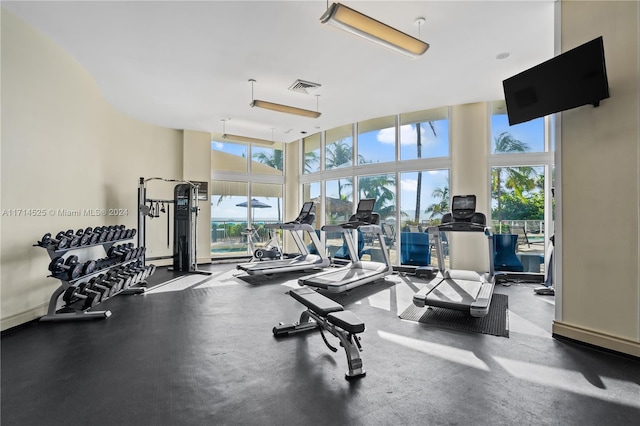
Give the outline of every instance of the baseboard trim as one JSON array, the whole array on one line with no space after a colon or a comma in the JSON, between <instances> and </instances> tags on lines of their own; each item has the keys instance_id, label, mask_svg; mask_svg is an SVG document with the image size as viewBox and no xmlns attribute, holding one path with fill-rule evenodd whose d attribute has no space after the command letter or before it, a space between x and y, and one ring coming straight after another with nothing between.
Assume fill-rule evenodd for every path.
<instances>
[{"instance_id":1,"label":"baseboard trim","mask_svg":"<svg viewBox=\"0 0 640 426\"><path fill-rule=\"evenodd\" d=\"M3 334L5 331L39 319L47 313L48 303L46 303L23 312L4 318L0 319L0 328Z\"/></svg>"},{"instance_id":2,"label":"baseboard trim","mask_svg":"<svg viewBox=\"0 0 640 426\"><path fill-rule=\"evenodd\" d=\"M597 348L621 354L631 356L635 358L640 358L640 342L609 335L580 327L564 323L554 322L552 327L553 337L559 338L563 338Z\"/></svg>"}]
</instances>

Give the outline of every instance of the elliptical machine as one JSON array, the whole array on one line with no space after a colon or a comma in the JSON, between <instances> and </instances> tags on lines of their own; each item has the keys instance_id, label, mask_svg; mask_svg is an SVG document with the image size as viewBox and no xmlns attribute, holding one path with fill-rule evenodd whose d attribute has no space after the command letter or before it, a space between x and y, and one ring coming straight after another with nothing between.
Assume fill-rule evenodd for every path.
<instances>
[{"instance_id":1,"label":"elliptical machine","mask_svg":"<svg viewBox=\"0 0 640 426\"><path fill-rule=\"evenodd\" d=\"M554 286L555 282L554 277L554 265L553 261L554 243L554 239L555 235L550 236L550 242L544 257L548 259L545 265L545 279L544 286L541 286L534 288L534 292L539 295L555 295L555 291Z\"/></svg>"},{"instance_id":2,"label":"elliptical machine","mask_svg":"<svg viewBox=\"0 0 640 426\"><path fill-rule=\"evenodd\" d=\"M555 294L554 283L555 285L554 265L554 261L553 257L554 251L554 240L555 234L550 237L550 242L545 253L545 257L546 261L545 266L545 279L544 286L541 286L534 288L534 292L539 295L550 295L554 296ZM555 196L555 191L553 187L551 188L552 196Z\"/></svg>"}]
</instances>

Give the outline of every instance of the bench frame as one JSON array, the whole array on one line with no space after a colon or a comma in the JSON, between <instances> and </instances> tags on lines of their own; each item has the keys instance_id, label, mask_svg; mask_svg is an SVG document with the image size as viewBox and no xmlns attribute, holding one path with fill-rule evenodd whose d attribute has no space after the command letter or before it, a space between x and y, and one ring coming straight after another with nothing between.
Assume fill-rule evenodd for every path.
<instances>
[{"instance_id":1,"label":"bench frame","mask_svg":"<svg viewBox=\"0 0 640 426\"><path fill-rule=\"evenodd\" d=\"M299 297L295 299L309 308L301 313L299 321L291 324L287 324L281 323L273 328L273 333L275 337L279 337L302 332L318 329L324 342L331 351L336 352L337 348L333 347L327 340L323 331L326 331L339 339L340 345L344 348L348 364L348 370L345 374L345 378L348 380L362 377L366 375L360 355L362 348L360 344L360 338L355 334L347 331L336 325L331 322L331 312L325 316L311 309L311 307L305 303L303 298ZM341 305L339 310L333 312L346 312ZM325 297L328 301L334 302ZM318 293L315 294L324 297Z\"/></svg>"}]
</instances>

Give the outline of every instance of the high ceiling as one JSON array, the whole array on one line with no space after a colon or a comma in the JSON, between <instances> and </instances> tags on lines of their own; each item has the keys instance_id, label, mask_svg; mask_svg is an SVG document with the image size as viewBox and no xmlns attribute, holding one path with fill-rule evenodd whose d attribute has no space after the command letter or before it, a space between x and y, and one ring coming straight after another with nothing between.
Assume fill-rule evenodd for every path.
<instances>
[{"instance_id":1,"label":"high ceiling","mask_svg":"<svg viewBox=\"0 0 640 426\"><path fill-rule=\"evenodd\" d=\"M431 47L422 57L412 60L318 21L327 6L327 1L150 1L2 2L2 7L18 16L62 47L92 74L108 102L128 116L164 127L222 133L222 119L229 133L288 142L299 138L302 132L312 133L352 122L398 113L502 98L502 80L552 57L554 42L554 1L350 1L344 4L429 43ZM250 107L252 86L248 79L256 79L252 93L256 98L321 111L323 115L317 119L301 117ZM313 94L305 94L287 90L298 79L322 84ZM415 20L423 16L427 21L419 28ZM498 54L510 53L507 59L497 59Z\"/></svg>"}]
</instances>

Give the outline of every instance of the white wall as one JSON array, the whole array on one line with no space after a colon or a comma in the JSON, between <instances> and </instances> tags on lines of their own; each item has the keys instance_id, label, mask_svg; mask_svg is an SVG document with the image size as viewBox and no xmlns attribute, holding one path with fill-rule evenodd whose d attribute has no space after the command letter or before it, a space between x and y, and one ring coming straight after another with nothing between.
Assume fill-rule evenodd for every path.
<instances>
[{"instance_id":1,"label":"white wall","mask_svg":"<svg viewBox=\"0 0 640 426\"><path fill-rule=\"evenodd\" d=\"M562 278L560 282L561 304L553 330L557 334L623 352L640 356L640 314L639 237L639 164L640 143L639 42L640 14L638 2L614 1L562 1L561 6L561 46L563 52L601 35L604 40L605 57L611 97L603 101L598 108L586 106L563 112L561 126L561 185L560 189L562 208L560 249L562 256Z\"/></svg>"},{"instance_id":2,"label":"white wall","mask_svg":"<svg viewBox=\"0 0 640 426\"><path fill-rule=\"evenodd\" d=\"M44 315L50 296L61 282L47 277L50 258L45 250L32 246L47 232L56 233L61 230L119 224L132 228L137 227L137 184L139 176L182 176L182 131L161 128L136 121L117 112L104 100L97 85L85 69L59 47L8 12L2 9L1 34L2 119L1 138L1 234L0 287L2 296L0 313L2 330ZM59 209L72 211L86 209L122 209L127 213L122 216L64 216ZM80 259L103 256L94 249L89 253L80 253ZM18 210L27 208L31 215Z\"/></svg>"},{"instance_id":3,"label":"white wall","mask_svg":"<svg viewBox=\"0 0 640 426\"><path fill-rule=\"evenodd\" d=\"M183 179L210 183L207 188L210 188L211 172L212 168L211 161L211 134L207 132L202 132L186 130L184 132ZM206 200L200 200L198 203L199 211L197 219L197 260L198 264L211 263L211 197L210 189Z\"/></svg>"}]
</instances>

